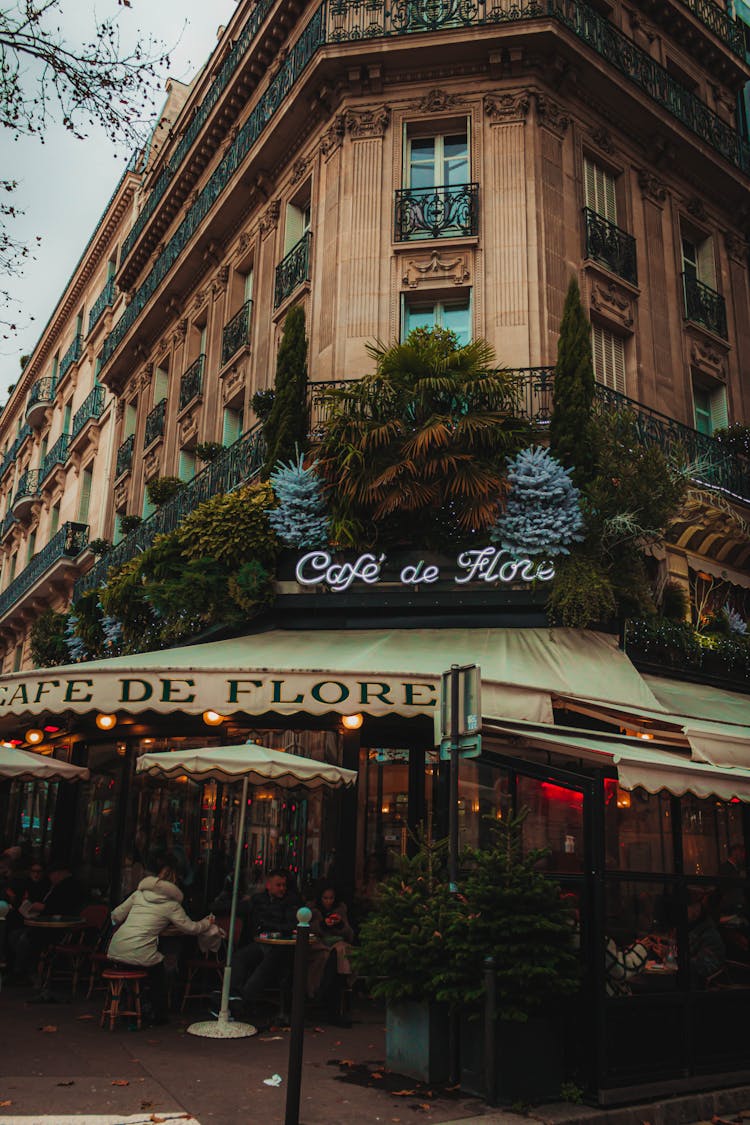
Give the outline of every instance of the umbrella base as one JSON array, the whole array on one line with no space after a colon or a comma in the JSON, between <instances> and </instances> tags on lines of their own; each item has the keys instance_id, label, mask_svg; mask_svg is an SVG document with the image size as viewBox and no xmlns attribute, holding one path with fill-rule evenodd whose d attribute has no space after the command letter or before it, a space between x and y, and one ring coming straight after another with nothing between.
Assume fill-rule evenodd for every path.
<instances>
[{"instance_id":1,"label":"umbrella base","mask_svg":"<svg viewBox=\"0 0 750 1125\"><path fill-rule=\"evenodd\" d=\"M257 1028L251 1024L237 1021L219 1020L200 1021L189 1025L186 1030L189 1034L200 1037L215 1039L230 1039L250 1037L257 1034Z\"/></svg>"}]
</instances>

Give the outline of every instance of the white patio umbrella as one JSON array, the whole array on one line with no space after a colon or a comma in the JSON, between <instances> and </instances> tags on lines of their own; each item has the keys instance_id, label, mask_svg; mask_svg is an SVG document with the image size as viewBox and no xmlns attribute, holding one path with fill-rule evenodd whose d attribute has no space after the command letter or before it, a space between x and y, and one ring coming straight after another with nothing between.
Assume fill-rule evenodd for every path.
<instances>
[{"instance_id":1,"label":"white patio umbrella","mask_svg":"<svg viewBox=\"0 0 750 1125\"><path fill-rule=\"evenodd\" d=\"M272 784L285 789L307 789L351 787L356 783L357 775L354 771L250 743L238 745L209 747L145 754L137 760L137 771L155 777L170 778L185 776L197 781L208 780L230 782L243 779L238 842L235 859L226 962L224 970L221 1005L217 1021L202 1021L188 1026L189 1033L210 1038L238 1038L255 1034L256 1030L251 1024L229 1021L229 998L242 847L244 841L248 788L250 784Z\"/></svg>"},{"instance_id":2,"label":"white patio umbrella","mask_svg":"<svg viewBox=\"0 0 750 1125\"><path fill-rule=\"evenodd\" d=\"M66 781L72 782L89 779L89 769L76 766L49 756L0 745L0 779Z\"/></svg>"}]
</instances>

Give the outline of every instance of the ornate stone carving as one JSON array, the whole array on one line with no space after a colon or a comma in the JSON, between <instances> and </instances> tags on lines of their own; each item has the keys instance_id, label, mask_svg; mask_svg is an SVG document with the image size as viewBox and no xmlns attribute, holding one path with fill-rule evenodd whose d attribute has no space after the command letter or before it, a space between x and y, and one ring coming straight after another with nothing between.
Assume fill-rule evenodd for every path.
<instances>
[{"instance_id":1,"label":"ornate stone carving","mask_svg":"<svg viewBox=\"0 0 750 1125\"><path fill-rule=\"evenodd\" d=\"M486 95L484 99L484 111L486 116L495 124L523 121L527 116L530 104L531 93L527 90L510 93L491 93Z\"/></svg>"},{"instance_id":2,"label":"ornate stone carving","mask_svg":"<svg viewBox=\"0 0 750 1125\"><path fill-rule=\"evenodd\" d=\"M141 390L146 390L150 386L153 374L154 366L153 362L149 362L144 365L139 384Z\"/></svg>"},{"instance_id":3,"label":"ornate stone carving","mask_svg":"<svg viewBox=\"0 0 750 1125\"><path fill-rule=\"evenodd\" d=\"M536 100L537 114L540 124L560 137L564 136L570 124L570 119L560 105L544 94L536 93Z\"/></svg>"},{"instance_id":4,"label":"ornate stone carving","mask_svg":"<svg viewBox=\"0 0 750 1125\"><path fill-rule=\"evenodd\" d=\"M183 415L179 422L180 440L181 445L185 445L197 439L199 415L199 409L195 407Z\"/></svg>"},{"instance_id":5,"label":"ornate stone carving","mask_svg":"<svg viewBox=\"0 0 750 1125\"><path fill-rule=\"evenodd\" d=\"M295 161L292 167L290 182L292 185L298 183L304 176L309 165L309 161L307 158L300 156Z\"/></svg>"},{"instance_id":6,"label":"ornate stone carving","mask_svg":"<svg viewBox=\"0 0 750 1125\"><path fill-rule=\"evenodd\" d=\"M260 233L264 237L276 228L279 219L281 207L281 199L275 199L270 202L264 213L260 220L259 227Z\"/></svg>"},{"instance_id":7,"label":"ornate stone carving","mask_svg":"<svg viewBox=\"0 0 750 1125\"><path fill-rule=\"evenodd\" d=\"M465 104L465 99L459 95L450 95L445 91L437 88L430 91L421 98L416 101L416 105L421 111L431 113L444 112Z\"/></svg>"},{"instance_id":8,"label":"ornate stone carving","mask_svg":"<svg viewBox=\"0 0 750 1125\"><path fill-rule=\"evenodd\" d=\"M426 255L407 259L402 276L402 284L413 289L420 285L433 283L437 280L447 282L451 282L455 285L461 285L467 282L470 276L470 271L466 255L444 256L435 249L429 256Z\"/></svg>"},{"instance_id":9,"label":"ornate stone carving","mask_svg":"<svg viewBox=\"0 0 750 1125\"><path fill-rule=\"evenodd\" d=\"M690 358L691 366L701 372L709 375L722 381L726 381L727 371L725 354L711 341L691 335L690 344Z\"/></svg>"},{"instance_id":10,"label":"ornate stone carving","mask_svg":"<svg viewBox=\"0 0 750 1125\"><path fill-rule=\"evenodd\" d=\"M724 232L724 240L727 252L730 258L743 265L747 265L749 248L747 242L740 236L731 231Z\"/></svg>"},{"instance_id":11,"label":"ornate stone carving","mask_svg":"<svg viewBox=\"0 0 750 1125\"><path fill-rule=\"evenodd\" d=\"M160 459L161 448L163 443L160 441L143 457L144 478L148 480L155 476L159 469L161 457Z\"/></svg>"},{"instance_id":12,"label":"ornate stone carving","mask_svg":"<svg viewBox=\"0 0 750 1125\"><path fill-rule=\"evenodd\" d=\"M172 339L173 344L177 346L183 342L187 333L188 323L187 318L181 318L177 324Z\"/></svg>"},{"instance_id":13,"label":"ornate stone carving","mask_svg":"<svg viewBox=\"0 0 750 1125\"><path fill-rule=\"evenodd\" d=\"M601 316L621 327L631 330L634 322L632 296L611 280L605 280L594 277L591 283L591 305Z\"/></svg>"},{"instance_id":14,"label":"ornate stone carving","mask_svg":"<svg viewBox=\"0 0 750 1125\"><path fill-rule=\"evenodd\" d=\"M194 294L193 305L193 313L197 312L202 307L206 300L206 289L200 289Z\"/></svg>"},{"instance_id":15,"label":"ornate stone carving","mask_svg":"<svg viewBox=\"0 0 750 1125\"><path fill-rule=\"evenodd\" d=\"M113 494L115 510L120 511L126 507L129 499L130 475L129 475L115 485Z\"/></svg>"},{"instance_id":16,"label":"ornate stone carving","mask_svg":"<svg viewBox=\"0 0 750 1125\"><path fill-rule=\"evenodd\" d=\"M665 184L654 174L649 170L642 169L638 173L638 182L643 196L652 200L660 204L665 201L667 194L667 189Z\"/></svg>"},{"instance_id":17,"label":"ornate stone carving","mask_svg":"<svg viewBox=\"0 0 750 1125\"><path fill-rule=\"evenodd\" d=\"M374 138L383 136L390 121L391 111L385 104L377 108L366 110L355 110L349 109L345 111L346 127L350 135L355 139Z\"/></svg>"},{"instance_id":18,"label":"ornate stone carving","mask_svg":"<svg viewBox=\"0 0 750 1125\"><path fill-rule=\"evenodd\" d=\"M223 372L221 377L222 383L222 392L224 403L233 398L239 388L243 387L245 372L245 363L236 363L231 365Z\"/></svg>"},{"instance_id":19,"label":"ornate stone carving","mask_svg":"<svg viewBox=\"0 0 750 1125\"><path fill-rule=\"evenodd\" d=\"M323 135L320 144L320 150L323 156L327 159L341 146L345 134L346 124L345 114L341 113L336 115L332 123Z\"/></svg>"},{"instance_id":20,"label":"ornate stone carving","mask_svg":"<svg viewBox=\"0 0 750 1125\"><path fill-rule=\"evenodd\" d=\"M224 264L218 271L211 285L211 293L215 301L225 291L229 278L229 267Z\"/></svg>"},{"instance_id":21,"label":"ornate stone carving","mask_svg":"<svg viewBox=\"0 0 750 1125\"><path fill-rule=\"evenodd\" d=\"M115 417L118 422L123 418L125 410L125 402L121 399L117 399L115 406Z\"/></svg>"},{"instance_id":22,"label":"ornate stone carving","mask_svg":"<svg viewBox=\"0 0 750 1125\"><path fill-rule=\"evenodd\" d=\"M697 196L689 199L686 204L687 211L694 217L700 221L703 222L707 221L708 217L705 206L702 200Z\"/></svg>"},{"instance_id":23,"label":"ornate stone carving","mask_svg":"<svg viewBox=\"0 0 750 1125\"><path fill-rule=\"evenodd\" d=\"M247 231L243 231L239 237L237 249L240 254L244 254L245 252L251 244L252 240L250 235Z\"/></svg>"},{"instance_id":24,"label":"ornate stone carving","mask_svg":"<svg viewBox=\"0 0 750 1125\"><path fill-rule=\"evenodd\" d=\"M591 138L594 144L602 151L610 155L614 155L616 148L612 140L611 135L608 130L602 127L591 130Z\"/></svg>"}]
</instances>

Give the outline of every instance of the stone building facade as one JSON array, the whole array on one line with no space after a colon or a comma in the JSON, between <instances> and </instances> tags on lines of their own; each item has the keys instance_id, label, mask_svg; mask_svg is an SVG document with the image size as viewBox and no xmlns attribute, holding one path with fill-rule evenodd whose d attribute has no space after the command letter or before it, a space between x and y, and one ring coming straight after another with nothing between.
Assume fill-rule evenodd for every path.
<instances>
[{"instance_id":1,"label":"stone building facade","mask_svg":"<svg viewBox=\"0 0 750 1125\"><path fill-rule=\"evenodd\" d=\"M698 558L745 583L750 472L713 442L713 430L748 419L750 336L748 257L750 149L734 111L749 74L741 25L712 0L671 0L664 6L621 0L439 0L339 0L305 5L294 0L242 1L192 86L173 83L150 149L126 170L0 419L0 503L3 564L0 615L5 672L28 665L27 627L41 607L62 608L94 559L87 540L108 537L123 560L165 527L169 512L146 521L130 548L119 524L124 515L150 516L145 483L164 474L192 480L202 471L195 445L213 440L239 451L214 478L230 485L252 470L253 393L271 385L284 316L293 303L305 307L311 382L356 378L371 369L367 343L403 337L414 325L435 322L492 343L500 363L525 372L525 410L545 420L563 301L570 276L577 275L591 319L597 380L613 402L636 406L646 440L685 444L705 466L665 555L666 571L683 581Z\"/></svg>"}]
</instances>

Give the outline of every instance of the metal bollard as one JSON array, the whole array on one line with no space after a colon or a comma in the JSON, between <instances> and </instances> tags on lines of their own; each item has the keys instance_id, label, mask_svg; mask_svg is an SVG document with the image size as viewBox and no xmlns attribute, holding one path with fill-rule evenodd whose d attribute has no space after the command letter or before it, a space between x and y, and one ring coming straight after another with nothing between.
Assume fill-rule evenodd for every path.
<instances>
[{"instance_id":1,"label":"metal bollard","mask_svg":"<svg viewBox=\"0 0 750 1125\"><path fill-rule=\"evenodd\" d=\"M484 1019L484 1072L485 1100L490 1106L495 1106L497 1102L496 1089L496 981L494 958L489 956L484 959L484 978L485 996Z\"/></svg>"},{"instance_id":2,"label":"metal bollard","mask_svg":"<svg viewBox=\"0 0 750 1125\"><path fill-rule=\"evenodd\" d=\"M294 962L290 1037L286 1105L284 1125L299 1125L299 1115L304 1035L304 1005L305 1001L309 936L309 925L313 914L306 906L297 910L297 930L294 957Z\"/></svg>"}]
</instances>

